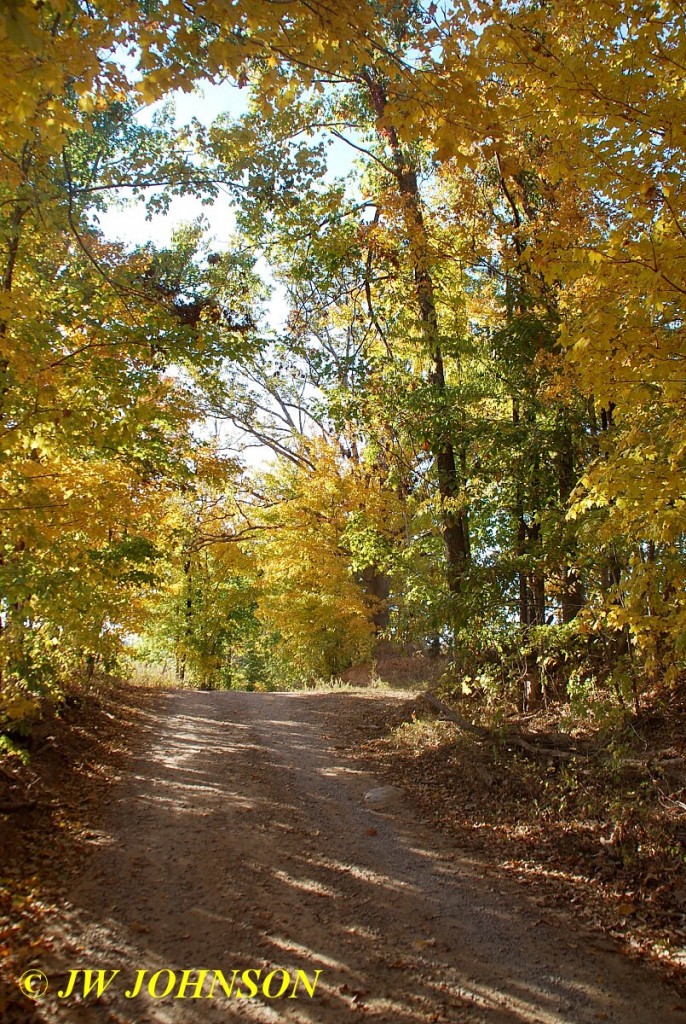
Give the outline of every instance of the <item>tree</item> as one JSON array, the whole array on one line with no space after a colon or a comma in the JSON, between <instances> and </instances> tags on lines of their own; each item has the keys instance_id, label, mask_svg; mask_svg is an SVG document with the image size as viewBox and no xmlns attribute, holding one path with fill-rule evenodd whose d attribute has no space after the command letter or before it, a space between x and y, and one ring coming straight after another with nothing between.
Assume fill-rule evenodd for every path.
<instances>
[{"instance_id":1,"label":"tree","mask_svg":"<svg viewBox=\"0 0 686 1024\"><path fill-rule=\"evenodd\" d=\"M185 481L194 448L193 421L199 415L198 386L216 370L224 356L249 347L250 325L226 315L244 301L239 295L229 300L230 276L220 276L204 259L197 227L179 233L172 248L161 253L148 246L131 253L105 240L92 224L103 194L116 188L138 189L176 174L173 188L187 187L191 164L175 147L162 121L148 128L135 126L127 79L116 57L139 30L141 10L134 5L118 8L125 25L106 10L17 5L3 15L0 42L4 65L19 87L3 96L2 188L0 195L0 352L2 444L0 506L3 524L0 545L0 670L6 702L18 692L56 693L79 673L112 666L124 636L141 622L141 597L157 571L160 553L155 541L155 516L166 494Z\"/></svg>"},{"instance_id":2,"label":"tree","mask_svg":"<svg viewBox=\"0 0 686 1024\"><path fill-rule=\"evenodd\" d=\"M244 593L246 613L306 675L334 671L366 650L374 631L409 630L438 646L508 635L526 654L527 685L535 698L543 647L559 634L603 652L603 671L674 682L683 668L684 590L682 383L683 152L677 96L683 82L683 14L671 0L594 9L578 3L433 5L358 2L342 11L317 3L224 5L208 0L188 10L167 4L152 17L133 4L117 26L112 11L15 6L3 17L0 47L23 88L3 98L2 311L5 515L5 672L52 622L48 647L100 653L112 623L141 602L113 596L114 580L127 580L139 598L155 579L207 628L185 644L201 679L205 656L223 659L236 640L228 593L237 577L227 558L243 513L249 530L237 545L259 566L281 566L282 589L264 585L259 567ZM233 523L228 533L160 553L147 526L177 488L187 515L198 449L191 421L209 411L277 454L273 471L224 480ZM173 193L192 189L210 199L221 183L237 200L238 236L227 253L202 248L200 227L185 232L170 250L126 252L99 237L91 222L100 195L158 185L150 204L163 207ZM148 102L197 79L229 79L251 93L250 113L178 134L163 111L144 129L132 119L134 95ZM261 290L253 268L257 253L264 253L288 294L290 315L282 337L258 336ZM326 157L331 140L347 143L358 164L348 181L332 180ZM62 616L47 580L73 580L74 608ZM91 620L74 612L86 585L98 591ZM139 60L135 82L118 55L135 44ZM291 551L299 530L307 557L293 562ZM207 594L196 586L198 558L203 560ZM209 594L225 610L213 619ZM223 653L203 650L213 635Z\"/></svg>"}]
</instances>

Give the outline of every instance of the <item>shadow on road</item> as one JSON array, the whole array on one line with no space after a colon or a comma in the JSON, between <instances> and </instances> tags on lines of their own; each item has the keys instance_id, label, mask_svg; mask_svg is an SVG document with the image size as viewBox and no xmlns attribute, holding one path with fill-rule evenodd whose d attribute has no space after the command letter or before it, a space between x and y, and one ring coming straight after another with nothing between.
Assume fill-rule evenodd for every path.
<instances>
[{"instance_id":1,"label":"shadow on road","mask_svg":"<svg viewBox=\"0 0 686 1024\"><path fill-rule=\"evenodd\" d=\"M376 813L364 805L364 793L374 784L340 736L340 722L353 701L382 702L400 698L389 694L278 694L171 692L150 703L141 740L123 781L114 787L105 830L92 836L92 855L78 867L70 894L73 911L47 970L53 986L40 1008L44 1021L192 1024L196 1020L296 1021L323 1024L360 1020L423 1024L440 1021L479 1024L581 1024L602 1021L643 1024L684 1020L672 994L648 971L610 951L588 950L557 922L547 920L505 881L498 882L416 818L411 806L402 803L390 813ZM174 999L183 970L262 971L321 973L312 999L301 985L294 998L269 999L261 990L251 999L230 998L217 986L212 997ZM120 970L101 999L55 998L76 968ZM139 970L175 972L175 984L168 997L156 999L145 993L127 1000Z\"/></svg>"}]
</instances>

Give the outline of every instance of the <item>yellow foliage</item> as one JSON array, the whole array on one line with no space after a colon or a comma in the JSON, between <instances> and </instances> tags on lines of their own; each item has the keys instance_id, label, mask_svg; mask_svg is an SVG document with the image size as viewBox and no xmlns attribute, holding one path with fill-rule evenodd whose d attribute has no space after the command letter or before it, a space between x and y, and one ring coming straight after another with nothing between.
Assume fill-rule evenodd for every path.
<instances>
[{"instance_id":1,"label":"yellow foliage","mask_svg":"<svg viewBox=\"0 0 686 1024\"><path fill-rule=\"evenodd\" d=\"M309 465L282 464L267 474L262 484L274 503L257 514L267 531L254 550L261 573L260 616L280 637L279 643L284 655L306 675L327 677L370 655L375 640L371 618L375 610L373 600L367 597L353 569L350 552L345 545L344 534L352 516L363 511L381 531L393 530L397 514L392 495L382 490L363 464L341 459L334 445L321 440L303 440Z\"/></svg>"}]
</instances>

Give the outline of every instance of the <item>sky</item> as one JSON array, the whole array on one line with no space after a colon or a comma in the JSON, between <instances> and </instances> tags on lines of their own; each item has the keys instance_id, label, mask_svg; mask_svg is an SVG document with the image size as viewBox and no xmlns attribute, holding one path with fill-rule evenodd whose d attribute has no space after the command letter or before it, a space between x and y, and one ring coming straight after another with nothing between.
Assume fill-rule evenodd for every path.
<instances>
[{"instance_id":1,"label":"sky","mask_svg":"<svg viewBox=\"0 0 686 1024\"><path fill-rule=\"evenodd\" d=\"M150 242L159 246L169 245L174 230L180 225L203 216L209 224L208 233L218 250L227 244L235 228L235 218L229 197L220 195L211 205L203 205L200 199L191 196L173 197L167 213L155 215L147 220L144 202L127 200L126 205L112 205L108 211L98 213L99 226L107 237L132 246ZM154 112L171 99L174 104L177 124L180 128L195 118L208 127L221 113L238 117L248 111L249 91L225 81L220 84L205 83L190 94L179 90L166 99L143 109L138 116L142 123L150 123ZM272 288L272 298L266 311L270 325L276 332L284 326L287 312L284 289L275 281L265 260L258 261L258 271ZM348 175L358 154L342 141L334 140L328 150L329 169L327 179Z\"/></svg>"},{"instance_id":2,"label":"sky","mask_svg":"<svg viewBox=\"0 0 686 1024\"><path fill-rule=\"evenodd\" d=\"M130 203L127 207L113 206L109 211L99 214L100 226L107 236L134 245L150 241L161 246L169 243L174 229L180 224L194 219L203 213L210 222L210 231L221 245L222 239L227 240L236 223L228 199L219 198L212 206L203 206L200 199L188 196L173 198L167 215L157 215L147 221L143 203ZM175 105L177 125L181 126L196 118L204 125L210 125L220 114L227 113L237 117L248 110L248 93L227 82L217 85L205 84L192 93L174 92L170 98ZM141 123L150 123L154 112L162 106L161 101L145 108L138 116Z\"/></svg>"},{"instance_id":3,"label":"sky","mask_svg":"<svg viewBox=\"0 0 686 1024\"><path fill-rule=\"evenodd\" d=\"M155 214L149 219L143 202L130 200L112 205L109 209L98 213L99 227L108 238L133 246L150 242L161 247L169 245L175 228L202 215L208 223L208 234L216 251L226 246L235 228L236 221L229 197L220 195L211 205L203 205L200 199L189 196L173 197L166 214ZM249 92L227 82L218 85L204 84L192 93L176 92L163 101L145 108L137 115L142 123L149 124L154 113L164 103L173 100L177 125L181 127L195 118L207 126L223 113L238 117L248 110ZM279 333L285 326L288 310L285 290L274 278L266 261L262 256L255 267L273 291L265 311L268 324L272 331ZM359 154L343 142L334 140L328 149L329 169L326 176L329 180L349 174ZM254 466L261 465L270 459L271 453L262 447L248 449L244 454L247 463ZM217 428L217 424L209 422L200 428L202 434L212 435ZM220 429L227 443L230 435Z\"/></svg>"}]
</instances>

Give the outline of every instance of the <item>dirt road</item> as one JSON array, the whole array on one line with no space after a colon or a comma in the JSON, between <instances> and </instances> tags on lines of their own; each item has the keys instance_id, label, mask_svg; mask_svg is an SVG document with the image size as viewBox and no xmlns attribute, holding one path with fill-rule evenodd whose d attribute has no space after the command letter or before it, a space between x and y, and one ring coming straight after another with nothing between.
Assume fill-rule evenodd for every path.
<instances>
[{"instance_id":1,"label":"dirt road","mask_svg":"<svg viewBox=\"0 0 686 1024\"><path fill-rule=\"evenodd\" d=\"M85 865L75 865L70 894L71 911L49 962L43 965L51 986L38 1005L44 1021L183 1024L244 1021L336 1024L359 1020L421 1024L444 1021L478 1024L583 1024L605 1021L627 1024L672 1024L686 1019L675 995L647 970L573 931L573 926L529 903L513 883L485 875L447 840L419 821L407 799L382 813L369 808L363 795L380 782L361 772L339 723L352 702L398 699L391 694L273 694L176 692L157 697L125 777L115 785L103 832L92 836L93 852ZM261 971L259 982L275 968L321 974L311 999L302 983L294 998L236 998L215 987L213 997L175 999L184 970ZM100 999L67 995L70 970L119 970ZM137 972L146 970L140 995L134 995ZM162 972L149 994L146 983L157 970ZM285 975L277 974L269 985L272 995ZM168 983L172 984L169 996L156 998Z\"/></svg>"}]
</instances>

